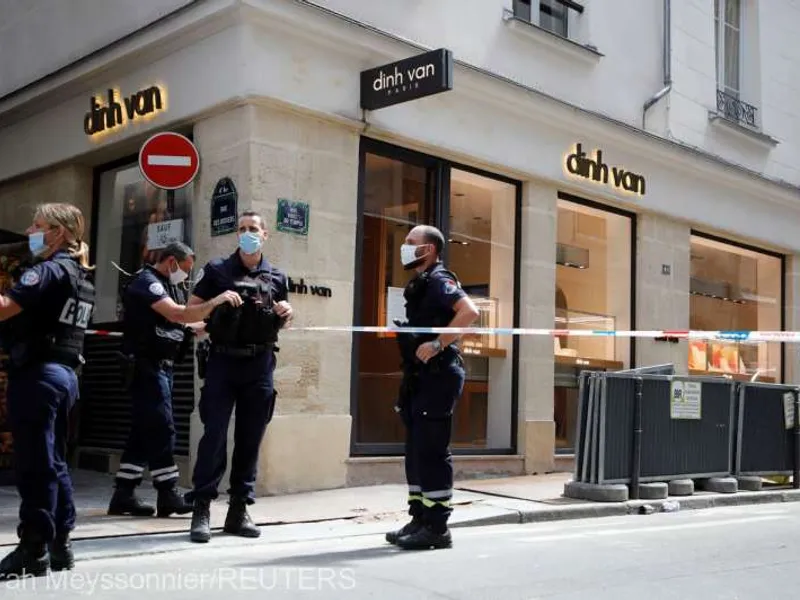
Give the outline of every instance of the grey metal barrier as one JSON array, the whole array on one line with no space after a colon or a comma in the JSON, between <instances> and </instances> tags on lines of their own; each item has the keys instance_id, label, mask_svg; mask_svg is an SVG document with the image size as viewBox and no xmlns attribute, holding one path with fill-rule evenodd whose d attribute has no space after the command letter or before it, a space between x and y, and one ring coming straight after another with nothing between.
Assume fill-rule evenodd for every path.
<instances>
[{"instance_id":1,"label":"grey metal barrier","mask_svg":"<svg viewBox=\"0 0 800 600\"><path fill-rule=\"evenodd\" d=\"M786 385L759 383L741 383L739 387L737 407L737 431L735 449L735 465L734 472L736 476L793 475L793 488L800 490L800 388Z\"/></svg>"},{"instance_id":2,"label":"grey metal barrier","mask_svg":"<svg viewBox=\"0 0 800 600\"><path fill-rule=\"evenodd\" d=\"M654 375L647 372L670 372L671 365L660 365L624 372L582 372L579 381L578 441L576 448L575 481L592 484L629 484L632 499L638 498L639 483L729 476L733 470L736 383L721 377L680 377L672 375Z\"/></svg>"}]
</instances>

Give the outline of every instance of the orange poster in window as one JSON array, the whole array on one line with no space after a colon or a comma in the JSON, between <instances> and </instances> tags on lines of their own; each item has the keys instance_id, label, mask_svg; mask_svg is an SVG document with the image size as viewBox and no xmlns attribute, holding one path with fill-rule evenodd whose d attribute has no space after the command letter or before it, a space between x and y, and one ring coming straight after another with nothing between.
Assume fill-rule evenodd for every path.
<instances>
[{"instance_id":1,"label":"orange poster in window","mask_svg":"<svg viewBox=\"0 0 800 600\"><path fill-rule=\"evenodd\" d=\"M721 343L713 343L711 347L711 369L721 371L727 373L734 373L738 372L739 359L738 346Z\"/></svg>"},{"instance_id":2,"label":"orange poster in window","mask_svg":"<svg viewBox=\"0 0 800 600\"><path fill-rule=\"evenodd\" d=\"M689 344L689 369L692 370L704 371L708 369L707 358L707 342L700 340L692 340Z\"/></svg>"}]
</instances>

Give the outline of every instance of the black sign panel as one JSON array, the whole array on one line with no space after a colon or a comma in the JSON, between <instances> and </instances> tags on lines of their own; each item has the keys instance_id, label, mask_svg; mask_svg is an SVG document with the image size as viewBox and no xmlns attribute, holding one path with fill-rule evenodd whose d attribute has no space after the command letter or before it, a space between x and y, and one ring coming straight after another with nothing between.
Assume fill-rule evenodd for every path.
<instances>
[{"instance_id":1,"label":"black sign panel","mask_svg":"<svg viewBox=\"0 0 800 600\"><path fill-rule=\"evenodd\" d=\"M453 64L452 51L445 49L440 49L361 72L361 107L366 110L374 110L451 90L453 86Z\"/></svg>"},{"instance_id":2,"label":"black sign panel","mask_svg":"<svg viewBox=\"0 0 800 600\"><path fill-rule=\"evenodd\" d=\"M237 228L237 201L238 195L232 180L226 177L219 180L216 185L211 200L211 236L217 236L235 232Z\"/></svg>"}]
</instances>

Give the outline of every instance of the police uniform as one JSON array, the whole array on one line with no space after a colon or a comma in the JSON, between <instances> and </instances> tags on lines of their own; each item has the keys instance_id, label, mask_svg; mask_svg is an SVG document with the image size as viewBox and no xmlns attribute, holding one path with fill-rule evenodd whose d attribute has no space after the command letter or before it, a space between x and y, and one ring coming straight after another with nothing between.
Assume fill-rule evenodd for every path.
<instances>
[{"instance_id":1,"label":"police uniform","mask_svg":"<svg viewBox=\"0 0 800 600\"><path fill-rule=\"evenodd\" d=\"M424 526L436 535L447 531L447 522L452 511L451 504L453 481L452 459L449 447L452 427L452 417L455 405L463 390L465 373L460 353L454 344L444 348L425 364L416 359L415 350L423 343L437 339L437 334L412 336L401 333L398 337L403 357L404 379L397 409L406 426L405 467L409 493L408 502L412 522L399 531L387 534L387 540L393 543L402 542L402 537L416 533ZM405 290L407 325L411 327L447 327L455 315L454 305L466 296L455 275L438 262L411 280Z\"/></svg>"},{"instance_id":2,"label":"police uniform","mask_svg":"<svg viewBox=\"0 0 800 600\"><path fill-rule=\"evenodd\" d=\"M259 448L267 425L272 419L276 396L273 384L273 373L276 365L277 333L283 323L272 310L272 304L288 300L288 277L271 265L263 255L260 264L251 271L241 261L237 251L227 258L211 260L199 273L192 294L206 301L228 290L237 291L243 298L243 305L235 308L226 303L216 308L209 318L206 330L212 340L199 407L199 414L204 427L204 433L199 443L193 478L193 490L186 495L187 501L194 503L197 512L199 500L205 505L218 496L218 486L226 469L228 425L235 405L236 417L229 493L231 504L224 531L255 537L260 533L249 521L245 506L253 503ZM192 533L194 541L207 541L204 534L195 534L194 527Z\"/></svg>"},{"instance_id":3,"label":"police uniform","mask_svg":"<svg viewBox=\"0 0 800 600\"><path fill-rule=\"evenodd\" d=\"M6 577L23 568L30 574L42 574L50 565L55 571L73 566L69 535L76 523L72 484L65 456L68 431L68 416L80 393L76 371L83 363L84 336L94 308L95 294L86 269L66 253L59 251L25 271L16 285L5 294L22 308L22 312L9 320L3 330L4 347L9 356L7 397L8 412L13 438L17 487L21 498L19 535L21 545L0 564L0 574ZM42 545L50 545L50 556L42 552Z\"/></svg>"},{"instance_id":4,"label":"police uniform","mask_svg":"<svg viewBox=\"0 0 800 600\"><path fill-rule=\"evenodd\" d=\"M140 516L153 515L153 508L141 503L132 492L141 484L145 467L149 467L154 487L158 490L158 517L166 517L173 513L183 514L192 511L176 490L179 470L174 461L176 435L173 416L172 397L174 370L174 363L188 334L183 324L171 322L151 308L157 302L169 298L179 304L185 304L185 293L150 265L144 267L128 285L123 298L124 313L123 354L127 359L131 377L130 388L132 403L132 426L115 480L116 491L109 505L109 514L130 514Z\"/></svg>"}]
</instances>

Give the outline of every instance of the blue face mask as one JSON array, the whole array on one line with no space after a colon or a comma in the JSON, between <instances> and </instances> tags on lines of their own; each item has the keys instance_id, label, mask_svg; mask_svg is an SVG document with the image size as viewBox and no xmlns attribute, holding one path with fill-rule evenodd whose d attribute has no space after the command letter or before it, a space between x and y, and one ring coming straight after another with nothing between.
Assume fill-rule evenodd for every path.
<instances>
[{"instance_id":1,"label":"blue face mask","mask_svg":"<svg viewBox=\"0 0 800 600\"><path fill-rule=\"evenodd\" d=\"M46 247L44 240L44 232L38 232L29 234L29 248L31 252L34 256L38 256Z\"/></svg>"},{"instance_id":2,"label":"blue face mask","mask_svg":"<svg viewBox=\"0 0 800 600\"><path fill-rule=\"evenodd\" d=\"M259 234L251 232L247 232L239 235L239 247L244 254L254 254L259 251L262 245L262 239Z\"/></svg>"}]
</instances>

